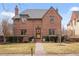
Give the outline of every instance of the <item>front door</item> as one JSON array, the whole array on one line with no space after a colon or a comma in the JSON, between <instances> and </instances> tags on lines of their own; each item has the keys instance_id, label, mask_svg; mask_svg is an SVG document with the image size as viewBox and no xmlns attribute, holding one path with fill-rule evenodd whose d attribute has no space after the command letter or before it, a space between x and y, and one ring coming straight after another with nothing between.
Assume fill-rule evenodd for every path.
<instances>
[{"instance_id":1,"label":"front door","mask_svg":"<svg viewBox=\"0 0 79 59\"><path fill-rule=\"evenodd\" d=\"M38 27L36 29L36 39L41 39L41 29L42 28Z\"/></svg>"}]
</instances>

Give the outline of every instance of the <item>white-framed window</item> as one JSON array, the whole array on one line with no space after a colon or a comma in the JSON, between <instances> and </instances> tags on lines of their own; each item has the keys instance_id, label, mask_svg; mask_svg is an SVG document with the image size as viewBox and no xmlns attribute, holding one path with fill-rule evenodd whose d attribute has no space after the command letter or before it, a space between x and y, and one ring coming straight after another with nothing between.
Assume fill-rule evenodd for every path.
<instances>
[{"instance_id":1,"label":"white-framed window","mask_svg":"<svg viewBox=\"0 0 79 59\"><path fill-rule=\"evenodd\" d=\"M55 29L49 29L49 35L55 35Z\"/></svg>"},{"instance_id":2,"label":"white-framed window","mask_svg":"<svg viewBox=\"0 0 79 59\"><path fill-rule=\"evenodd\" d=\"M22 23L25 23L27 19L24 17L22 17Z\"/></svg>"},{"instance_id":3,"label":"white-framed window","mask_svg":"<svg viewBox=\"0 0 79 59\"><path fill-rule=\"evenodd\" d=\"M55 19L55 16L50 16L50 22L53 23Z\"/></svg>"},{"instance_id":4,"label":"white-framed window","mask_svg":"<svg viewBox=\"0 0 79 59\"><path fill-rule=\"evenodd\" d=\"M26 29L21 29L21 35L26 35L27 31Z\"/></svg>"}]
</instances>

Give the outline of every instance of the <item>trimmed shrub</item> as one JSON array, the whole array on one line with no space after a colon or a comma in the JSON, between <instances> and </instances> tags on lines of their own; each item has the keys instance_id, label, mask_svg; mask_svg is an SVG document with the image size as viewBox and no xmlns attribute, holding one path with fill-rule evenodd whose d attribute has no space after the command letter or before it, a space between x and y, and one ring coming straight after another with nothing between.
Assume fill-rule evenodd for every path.
<instances>
[{"instance_id":1,"label":"trimmed shrub","mask_svg":"<svg viewBox=\"0 0 79 59\"><path fill-rule=\"evenodd\" d=\"M49 41L49 37L47 36L42 37L46 39L44 40L48 42Z\"/></svg>"},{"instance_id":2,"label":"trimmed shrub","mask_svg":"<svg viewBox=\"0 0 79 59\"><path fill-rule=\"evenodd\" d=\"M11 37L6 37L6 42L9 43L22 43L22 39L24 39L22 37L18 37L14 36L15 37L9 36Z\"/></svg>"},{"instance_id":3,"label":"trimmed shrub","mask_svg":"<svg viewBox=\"0 0 79 59\"><path fill-rule=\"evenodd\" d=\"M58 37L55 37L51 36L49 40L49 36L45 36L42 38L45 38L45 41L49 42L49 41L53 42L57 42L58 41Z\"/></svg>"},{"instance_id":4,"label":"trimmed shrub","mask_svg":"<svg viewBox=\"0 0 79 59\"><path fill-rule=\"evenodd\" d=\"M32 37L29 37L29 42L33 41L31 40L34 39L33 35Z\"/></svg>"}]
</instances>

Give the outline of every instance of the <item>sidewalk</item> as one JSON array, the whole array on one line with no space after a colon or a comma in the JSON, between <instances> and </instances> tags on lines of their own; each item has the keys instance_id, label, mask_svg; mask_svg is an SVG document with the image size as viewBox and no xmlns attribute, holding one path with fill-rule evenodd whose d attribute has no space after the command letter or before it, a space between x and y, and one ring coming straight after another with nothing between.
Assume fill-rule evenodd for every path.
<instances>
[{"instance_id":1,"label":"sidewalk","mask_svg":"<svg viewBox=\"0 0 79 59\"><path fill-rule=\"evenodd\" d=\"M35 54L35 56L45 56L46 53L41 43L36 43Z\"/></svg>"}]
</instances>

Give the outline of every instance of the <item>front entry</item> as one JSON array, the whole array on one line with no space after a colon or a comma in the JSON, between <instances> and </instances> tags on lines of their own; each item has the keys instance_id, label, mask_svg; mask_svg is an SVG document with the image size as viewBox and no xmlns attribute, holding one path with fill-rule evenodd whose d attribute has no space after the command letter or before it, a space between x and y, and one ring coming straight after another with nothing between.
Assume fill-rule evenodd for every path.
<instances>
[{"instance_id":1,"label":"front entry","mask_svg":"<svg viewBox=\"0 0 79 59\"><path fill-rule=\"evenodd\" d=\"M38 42L41 42L42 41L41 38L41 28L38 26L36 29L36 40L34 41Z\"/></svg>"}]
</instances>

